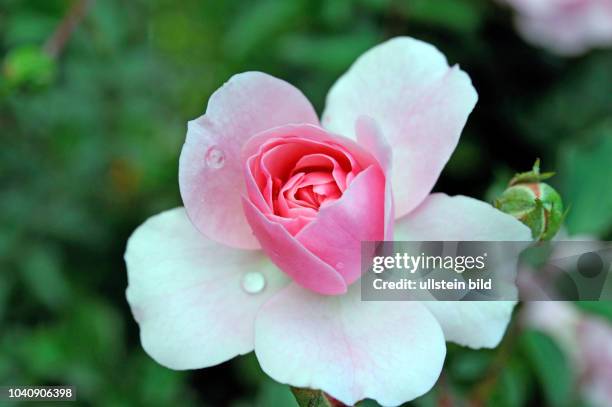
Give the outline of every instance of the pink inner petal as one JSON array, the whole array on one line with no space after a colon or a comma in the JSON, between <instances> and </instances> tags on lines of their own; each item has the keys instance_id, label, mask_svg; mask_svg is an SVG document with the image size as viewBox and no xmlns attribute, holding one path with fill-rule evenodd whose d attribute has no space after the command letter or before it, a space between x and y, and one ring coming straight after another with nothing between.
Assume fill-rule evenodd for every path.
<instances>
[{"instance_id":1,"label":"pink inner petal","mask_svg":"<svg viewBox=\"0 0 612 407\"><path fill-rule=\"evenodd\" d=\"M303 227L316 218L321 207L326 206L340 199L353 180L366 166L370 166L372 160L362 150L346 147L334 140L321 137L301 137L290 134L282 137L263 138L259 145L253 144L246 147L245 151L250 151L250 155L245 156L247 163L247 170L257 186L259 193L268 207L263 211L269 219L281 223L292 234L298 233Z\"/></svg>"},{"instance_id":2,"label":"pink inner petal","mask_svg":"<svg viewBox=\"0 0 612 407\"><path fill-rule=\"evenodd\" d=\"M319 185L328 183L334 181L332 176L330 173L320 172L310 172L305 175L304 178L300 184L302 187L312 185Z\"/></svg>"},{"instance_id":3,"label":"pink inner petal","mask_svg":"<svg viewBox=\"0 0 612 407\"><path fill-rule=\"evenodd\" d=\"M318 205L317 196L313 193L312 189L301 188L296 192L296 196L298 199L303 201L310 205L311 205L315 207Z\"/></svg>"},{"instance_id":4,"label":"pink inner petal","mask_svg":"<svg viewBox=\"0 0 612 407\"><path fill-rule=\"evenodd\" d=\"M307 169L316 170L321 170L325 169L330 171L341 192L343 192L346 188L346 179L347 171L331 156L323 154L312 154L303 157L297 162L293 171L306 171Z\"/></svg>"},{"instance_id":5,"label":"pink inner petal","mask_svg":"<svg viewBox=\"0 0 612 407\"><path fill-rule=\"evenodd\" d=\"M258 155L248 158L248 164L262 196L274 214L284 218L314 219L321 205L330 203L338 199L348 185L347 178L352 179L360 169L358 164L349 153L334 146L316 141L289 137L284 139L273 138L259 147ZM291 230L301 229L304 222L292 225Z\"/></svg>"},{"instance_id":6,"label":"pink inner petal","mask_svg":"<svg viewBox=\"0 0 612 407\"><path fill-rule=\"evenodd\" d=\"M338 186L333 182L327 182L329 183L314 185L312 188L313 192L319 195L332 197L336 198L340 196L341 192L339 190Z\"/></svg>"},{"instance_id":7,"label":"pink inner petal","mask_svg":"<svg viewBox=\"0 0 612 407\"><path fill-rule=\"evenodd\" d=\"M291 218L284 217L272 214L269 214L265 216L270 220L274 222L278 223L284 226L287 231L292 235L296 235L300 231L308 224L314 219L311 217L298 216Z\"/></svg>"},{"instance_id":8,"label":"pink inner petal","mask_svg":"<svg viewBox=\"0 0 612 407\"><path fill-rule=\"evenodd\" d=\"M291 189L303 178L303 174L297 174L293 177L281 188L279 193L274 201L274 208L275 212L281 216L287 217L291 217L289 210L293 207L290 202L286 199L286 191Z\"/></svg>"}]
</instances>

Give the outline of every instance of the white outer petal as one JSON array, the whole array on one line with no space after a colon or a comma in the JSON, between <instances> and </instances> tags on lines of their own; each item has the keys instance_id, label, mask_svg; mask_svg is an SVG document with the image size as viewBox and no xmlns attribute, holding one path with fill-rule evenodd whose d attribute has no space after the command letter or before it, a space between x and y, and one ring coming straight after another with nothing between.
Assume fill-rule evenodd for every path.
<instances>
[{"instance_id":1,"label":"white outer petal","mask_svg":"<svg viewBox=\"0 0 612 407\"><path fill-rule=\"evenodd\" d=\"M391 146L393 153L392 183L395 200L395 216L399 217L406 214L420 203L430 191L457 144L461 132L478 98L468 75L456 66L450 68L444 55L430 44L408 37L398 37L387 41L365 52L333 86L328 93L322 121L323 126L342 135L355 138L355 124L360 116L365 115L374 119Z\"/></svg>"},{"instance_id":2,"label":"white outer petal","mask_svg":"<svg viewBox=\"0 0 612 407\"><path fill-rule=\"evenodd\" d=\"M141 342L146 352L160 364L173 369L190 369L206 367L221 363L237 355L247 353L253 349L253 329L255 316L262 303L288 282L286 277L272 265L261 252L233 249L207 239L193 227L183 208L174 208L150 218L138 228L129 239L125 255L128 273L128 286L126 295L134 316L140 327ZM248 271L258 271L266 277L266 286L263 292L254 295L246 293L241 287L242 276Z\"/></svg>"},{"instance_id":3,"label":"white outer petal","mask_svg":"<svg viewBox=\"0 0 612 407\"><path fill-rule=\"evenodd\" d=\"M320 389L346 404L351 405L364 398L373 398L383 405L398 405L426 393L435 383L440 373L445 355L444 337L439 325L427 309L420 302L374 302L360 301L360 284L354 284L345 296L323 296L312 293L292 283L263 306L256 320L255 352L263 370L275 380L293 386Z\"/></svg>"},{"instance_id":4,"label":"white outer petal","mask_svg":"<svg viewBox=\"0 0 612 407\"><path fill-rule=\"evenodd\" d=\"M531 232L527 227L511 216L503 213L484 202L463 196L450 197L444 194L432 194L414 211L397 222L395 226L395 240L430 241L440 240L455 241L531 241ZM427 301L423 303L434 315L442 326L447 340L472 348L495 347L501 339L510 320L515 301L494 301L480 302L458 301L454 302L438 301Z\"/></svg>"}]
</instances>

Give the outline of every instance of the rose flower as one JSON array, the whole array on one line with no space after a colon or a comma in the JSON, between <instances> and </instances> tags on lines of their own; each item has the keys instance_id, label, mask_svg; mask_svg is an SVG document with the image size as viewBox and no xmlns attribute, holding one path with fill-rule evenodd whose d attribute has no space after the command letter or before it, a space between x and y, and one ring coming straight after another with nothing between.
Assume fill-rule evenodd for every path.
<instances>
[{"instance_id":1,"label":"rose flower","mask_svg":"<svg viewBox=\"0 0 612 407\"><path fill-rule=\"evenodd\" d=\"M139 326L144 350L159 363L175 370L209 367L254 350L262 369L278 382L322 390L344 403L351 404L368 397L384 405L397 405L426 393L435 383L443 366L447 340L475 348L496 346L505 331L514 302L366 302L359 299L361 241L386 240L530 240L530 230L514 218L472 198L429 193L458 142L461 132L478 98L466 72L451 66L434 46L409 38L394 38L364 53L330 90L321 123L304 94L286 82L256 71L236 75L210 97L205 114L190 123L179 166L179 179L184 208L171 209L147 220L130 238L125 255L128 272L127 298Z\"/></svg>"}]
</instances>

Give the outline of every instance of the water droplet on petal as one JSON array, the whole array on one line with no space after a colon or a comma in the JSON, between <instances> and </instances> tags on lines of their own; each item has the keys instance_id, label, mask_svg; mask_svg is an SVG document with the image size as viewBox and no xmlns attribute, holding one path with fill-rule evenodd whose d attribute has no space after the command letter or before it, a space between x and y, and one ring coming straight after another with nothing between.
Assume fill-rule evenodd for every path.
<instances>
[{"instance_id":1,"label":"water droplet on petal","mask_svg":"<svg viewBox=\"0 0 612 407\"><path fill-rule=\"evenodd\" d=\"M344 268L345 266L343 262L338 262L336 265L336 269L338 269L339 270Z\"/></svg>"},{"instance_id":2,"label":"water droplet on petal","mask_svg":"<svg viewBox=\"0 0 612 407\"><path fill-rule=\"evenodd\" d=\"M223 167L225 163L225 154L218 147L212 147L208 149L205 159L207 166L214 169L218 169Z\"/></svg>"},{"instance_id":3,"label":"water droplet on petal","mask_svg":"<svg viewBox=\"0 0 612 407\"><path fill-rule=\"evenodd\" d=\"M255 294L259 293L264 290L266 283L265 277L262 273L258 272L246 272L242 278L241 284L244 291L250 294Z\"/></svg>"}]
</instances>

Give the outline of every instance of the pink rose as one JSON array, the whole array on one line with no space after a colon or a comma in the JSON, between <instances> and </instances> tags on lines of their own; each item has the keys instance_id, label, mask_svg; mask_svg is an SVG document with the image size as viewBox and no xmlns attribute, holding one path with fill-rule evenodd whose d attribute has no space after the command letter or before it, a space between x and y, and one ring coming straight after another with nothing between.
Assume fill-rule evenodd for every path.
<instances>
[{"instance_id":1,"label":"pink rose","mask_svg":"<svg viewBox=\"0 0 612 407\"><path fill-rule=\"evenodd\" d=\"M369 397L385 405L397 405L427 392L439 377L445 354L445 339L475 348L496 346L504 332L514 304L510 302L481 303L429 302L361 302L359 284L353 284L360 276L360 242L367 240L530 240L530 230L512 217L482 202L466 197L429 193L453 151L477 97L468 76L457 67L450 67L442 54L431 45L409 38L394 38L366 52L331 89L321 124L308 100L290 84L257 71L237 75L211 96L205 115L189 123L187 138L180 157L179 178L184 206L152 217L132 234L126 252L129 284L126 295L140 328L143 347L158 363L179 370L212 366L254 350L263 370L278 382L323 390L348 405Z\"/></svg>"},{"instance_id":2,"label":"pink rose","mask_svg":"<svg viewBox=\"0 0 612 407\"><path fill-rule=\"evenodd\" d=\"M523 311L523 320L527 325L543 331L552 336L569 356L574 368L578 375L579 388L584 398L595 407L606 407L612 405L612 327L605 320L582 313L569 302L550 302L540 301L527 304Z\"/></svg>"},{"instance_id":3,"label":"pink rose","mask_svg":"<svg viewBox=\"0 0 612 407\"><path fill-rule=\"evenodd\" d=\"M580 385L586 399L595 407L604 407L612 405L612 328L609 323L602 319L594 317L590 318L586 317L579 326L577 334L580 347L582 353L580 362L583 367L583 372Z\"/></svg>"},{"instance_id":4,"label":"pink rose","mask_svg":"<svg viewBox=\"0 0 612 407\"><path fill-rule=\"evenodd\" d=\"M383 140L366 125L357 127L357 139L363 142L363 146L349 139L331 134L316 125L283 125L255 136L247 141L242 151L247 193L243 198L244 214L262 248L274 263L297 283L316 292L324 294L344 294L349 285L359 278L361 271L359 253L362 241L384 240L386 231L390 239L393 224L391 191L381 164L386 165L389 154ZM365 150L369 141L381 149L380 162Z\"/></svg>"},{"instance_id":5,"label":"pink rose","mask_svg":"<svg viewBox=\"0 0 612 407\"><path fill-rule=\"evenodd\" d=\"M558 54L567 55L575 55L583 53L592 47L604 47L612 45L612 0L503 0L515 8L518 14L516 18L517 28L526 40L534 44L543 46Z\"/></svg>"}]
</instances>

